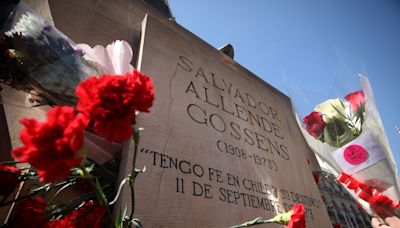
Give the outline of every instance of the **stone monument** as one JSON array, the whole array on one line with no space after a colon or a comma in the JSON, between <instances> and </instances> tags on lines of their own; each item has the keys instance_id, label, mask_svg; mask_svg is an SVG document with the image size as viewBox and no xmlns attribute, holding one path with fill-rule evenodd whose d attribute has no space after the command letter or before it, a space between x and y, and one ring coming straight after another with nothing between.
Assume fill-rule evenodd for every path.
<instances>
[{"instance_id":1,"label":"stone monument","mask_svg":"<svg viewBox=\"0 0 400 228\"><path fill-rule=\"evenodd\" d=\"M84 42L93 46L97 44L104 45L118 39L124 39L131 43L135 52L136 68L153 78L156 99L150 114L140 114L136 125L143 128L137 158L137 168L147 167L146 172L140 174L136 180L136 215L146 227L228 227L260 216L266 218L288 210L293 204L304 203L306 210L307 227L331 227L329 218L307 161L315 162L315 158L306 143L294 117L289 98L187 30L167 18L140 0L129 0L47 1L43 0L37 2L46 2L42 15L53 20L56 27L77 43ZM125 142L120 170L121 179L130 172L133 153L131 142ZM11 110L5 109L5 115L0 119L8 124L11 146L18 137L19 133ZM130 193L126 188L115 208L130 206Z\"/></svg>"},{"instance_id":2,"label":"stone monument","mask_svg":"<svg viewBox=\"0 0 400 228\"><path fill-rule=\"evenodd\" d=\"M137 125L144 128L141 137L137 159L137 168L147 167L146 172L138 176L136 184L136 214L147 227L228 227L260 216L269 217L288 210L294 203L303 203L306 208L307 223L309 227L330 227L330 221L313 178L306 156L310 152L293 115L289 98L226 56L174 22L170 22L148 15L143 21L137 67L142 72L151 76L154 82L156 100L150 114L141 114ZM121 166L121 170L131 170L130 161L132 146L125 148L124 155L130 154ZM125 202L130 202L130 195L128 191L123 195L120 206L124 207Z\"/></svg>"}]
</instances>

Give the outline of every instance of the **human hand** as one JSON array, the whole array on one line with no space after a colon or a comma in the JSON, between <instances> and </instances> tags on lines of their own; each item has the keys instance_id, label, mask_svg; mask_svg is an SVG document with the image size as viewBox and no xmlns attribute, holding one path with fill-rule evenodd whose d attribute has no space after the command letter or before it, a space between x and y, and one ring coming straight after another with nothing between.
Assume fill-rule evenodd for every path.
<instances>
[{"instance_id":1,"label":"human hand","mask_svg":"<svg viewBox=\"0 0 400 228\"><path fill-rule=\"evenodd\" d=\"M391 217L386 217L384 221L384 223L382 219L381 219L374 217L372 218L371 223L373 228L400 228L400 218L393 216Z\"/></svg>"}]
</instances>

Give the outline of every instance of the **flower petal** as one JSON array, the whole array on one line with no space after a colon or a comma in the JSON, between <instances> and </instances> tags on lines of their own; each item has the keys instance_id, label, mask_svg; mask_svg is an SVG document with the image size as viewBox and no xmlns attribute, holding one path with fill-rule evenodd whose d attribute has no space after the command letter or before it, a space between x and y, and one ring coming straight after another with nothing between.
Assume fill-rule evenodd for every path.
<instances>
[{"instance_id":1,"label":"flower petal","mask_svg":"<svg viewBox=\"0 0 400 228\"><path fill-rule=\"evenodd\" d=\"M128 42L127 42L123 40L117 40L111 44L107 45L106 49L110 59L113 67L113 72L109 72L105 71L108 73L117 74L117 75L132 72L134 68L131 64L133 53L132 49Z\"/></svg>"}]
</instances>

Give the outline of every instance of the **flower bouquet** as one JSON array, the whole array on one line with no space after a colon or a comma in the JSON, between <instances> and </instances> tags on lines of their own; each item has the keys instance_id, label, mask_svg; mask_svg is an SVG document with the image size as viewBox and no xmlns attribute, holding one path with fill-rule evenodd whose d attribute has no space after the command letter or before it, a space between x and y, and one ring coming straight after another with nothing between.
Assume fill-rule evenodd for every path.
<instances>
[{"instance_id":1,"label":"flower bouquet","mask_svg":"<svg viewBox=\"0 0 400 228\"><path fill-rule=\"evenodd\" d=\"M362 90L347 94L343 99L338 98L334 99L330 99L315 106L314 111L303 118L303 133L310 146L315 152L324 167L336 175L339 182L346 186L349 191L366 210L371 209L370 214L374 213L381 217L394 216L392 215L400 216L400 206L399 199L400 191L398 178L394 161L373 97L372 90L366 77L360 75Z\"/></svg>"},{"instance_id":2,"label":"flower bouquet","mask_svg":"<svg viewBox=\"0 0 400 228\"><path fill-rule=\"evenodd\" d=\"M81 82L76 89L76 94L78 101L77 106L56 106L47 113L47 121L42 122L26 118L19 120L24 126L20 136L23 145L10 152L17 162L0 162L0 180L3 186L10 186L0 191L0 207L16 203L14 214L7 220L7 226L16 227L110 227L112 223L117 227L141 227L140 222L134 217L134 181L136 176L144 170L133 169L129 175L123 179L118 188L114 188L114 184L118 170L113 164L99 164L87 157L87 153L84 146L84 132L87 127L93 128L94 132L110 141L123 141L131 138L134 142L136 156L139 137L138 129L132 130L138 111L148 112L152 104L154 97L152 81L145 75L135 70L133 72L120 75L103 75L99 77L91 77ZM129 185L132 193L132 209L127 208L119 212L114 222L111 213L111 207L116 201L124 185ZM10 193L16 190L21 182L25 182L29 186L27 190L14 196ZM72 188L79 190L79 194L70 196L68 201L58 199ZM135 157L132 162L135 168Z\"/></svg>"},{"instance_id":3,"label":"flower bouquet","mask_svg":"<svg viewBox=\"0 0 400 228\"><path fill-rule=\"evenodd\" d=\"M19 121L24 126L20 135L22 146L13 150L11 154L16 161L0 162L0 181L4 187L0 191L0 207L5 208L11 205L14 210L6 219L4 226L15 227L112 227L141 227L139 220L134 217L134 181L136 176L145 170L133 169L120 183L116 183L119 165L118 156L113 153L121 149L120 142L132 139L135 146L134 156L137 152L140 128L132 127L139 112L148 112L154 99L153 85L149 77L135 70L130 64L133 55L131 47L126 41L117 41L105 47L99 45L92 48L84 43L76 45L57 29L47 23L24 4L20 2L12 12L7 24L2 26L0 44L0 82L9 86L9 90L15 89L25 91L40 105L49 105L54 106L47 113L45 121L24 118ZM127 185L130 187L132 198L131 207L121 208L112 208L118 198L122 188ZM111 208L117 212L114 220L111 215ZM135 157L131 164L135 168ZM15 105L10 101L8 105Z\"/></svg>"},{"instance_id":4,"label":"flower bouquet","mask_svg":"<svg viewBox=\"0 0 400 228\"><path fill-rule=\"evenodd\" d=\"M76 103L75 88L80 81L92 75L101 75L102 69L95 61L91 61L84 57L85 53L73 42L66 36L56 28L50 25L34 12L25 3L19 3L10 14L8 20L1 26L0 49L0 82L29 93L33 99L42 104L72 104Z\"/></svg>"},{"instance_id":5,"label":"flower bouquet","mask_svg":"<svg viewBox=\"0 0 400 228\"><path fill-rule=\"evenodd\" d=\"M133 67L130 63L134 54L128 42L119 39L105 47L98 45L93 48L86 44L76 44L57 29L44 20L24 3L20 3L14 7L1 30L0 47L0 83L7 85L7 89L11 88L26 92L25 104L20 104L4 95L1 101L8 104L26 107L45 105L55 106L61 104L75 105L77 101L75 89L79 82L93 75L109 74L120 75L133 71ZM85 146L89 156L97 162L102 163L112 159L114 154L122 149L122 145L118 142L108 142L92 132L91 127L84 132L85 140Z\"/></svg>"}]
</instances>

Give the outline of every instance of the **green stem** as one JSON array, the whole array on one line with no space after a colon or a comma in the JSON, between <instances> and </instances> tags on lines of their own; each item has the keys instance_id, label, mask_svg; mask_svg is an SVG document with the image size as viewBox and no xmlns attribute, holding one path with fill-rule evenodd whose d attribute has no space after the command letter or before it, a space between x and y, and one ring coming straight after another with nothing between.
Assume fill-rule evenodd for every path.
<instances>
[{"instance_id":1,"label":"green stem","mask_svg":"<svg viewBox=\"0 0 400 228\"><path fill-rule=\"evenodd\" d=\"M131 200L132 206L130 216L130 221L132 221L134 212L135 210L135 193L134 189L135 179L137 175L137 173L135 169L136 163L136 159L138 150L139 138L139 131L136 131L135 129L133 137L134 147L134 153L132 161L132 172L131 172L129 184L131 192Z\"/></svg>"},{"instance_id":2,"label":"green stem","mask_svg":"<svg viewBox=\"0 0 400 228\"><path fill-rule=\"evenodd\" d=\"M264 224L273 223L285 225L285 223L283 222L278 221L264 220L260 217L257 218L251 221L243 223L244 224L236 225L229 228L234 228L247 227L259 225Z\"/></svg>"},{"instance_id":3,"label":"green stem","mask_svg":"<svg viewBox=\"0 0 400 228\"><path fill-rule=\"evenodd\" d=\"M84 175L89 181L96 193L97 198L99 201L101 206L102 205L106 207L106 209L107 215L111 222L113 221L111 213L108 206L107 199L105 196L104 192L102 190L100 186L100 189L93 180L93 178L89 172L88 173L86 169L82 164L81 167L80 167Z\"/></svg>"},{"instance_id":4,"label":"green stem","mask_svg":"<svg viewBox=\"0 0 400 228\"><path fill-rule=\"evenodd\" d=\"M131 212L129 217L131 221L133 218L133 216L135 208L135 199L134 184L134 179L132 176L131 179L129 183L130 186L131 196L132 207Z\"/></svg>"},{"instance_id":5,"label":"green stem","mask_svg":"<svg viewBox=\"0 0 400 228\"><path fill-rule=\"evenodd\" d=\"M336 146L339 147L340 147L339 137L338 132L336 125L337 124L333 124L335 133L336 142Z\"/></svg>"},{"instance_id":6,"label":"green stem","mask_svg":"<svg viewBox=\"0 0 400 228\"><path fill-rule=\"evenodd\" d=\"M138 131L134 129L134 133L132 138L134 145L134 152L132 160L132 169L130 174L128 177L128 182L130 187L131 199L131 210L128 221L124 220L128 223L129 228L132 224L135 208L135 191L134 187L135 183L135 179L137 175L139 172L135 170L136 164L136 160L138 151L139 139L139 131Z\"/></svg>"}]
</instances>

